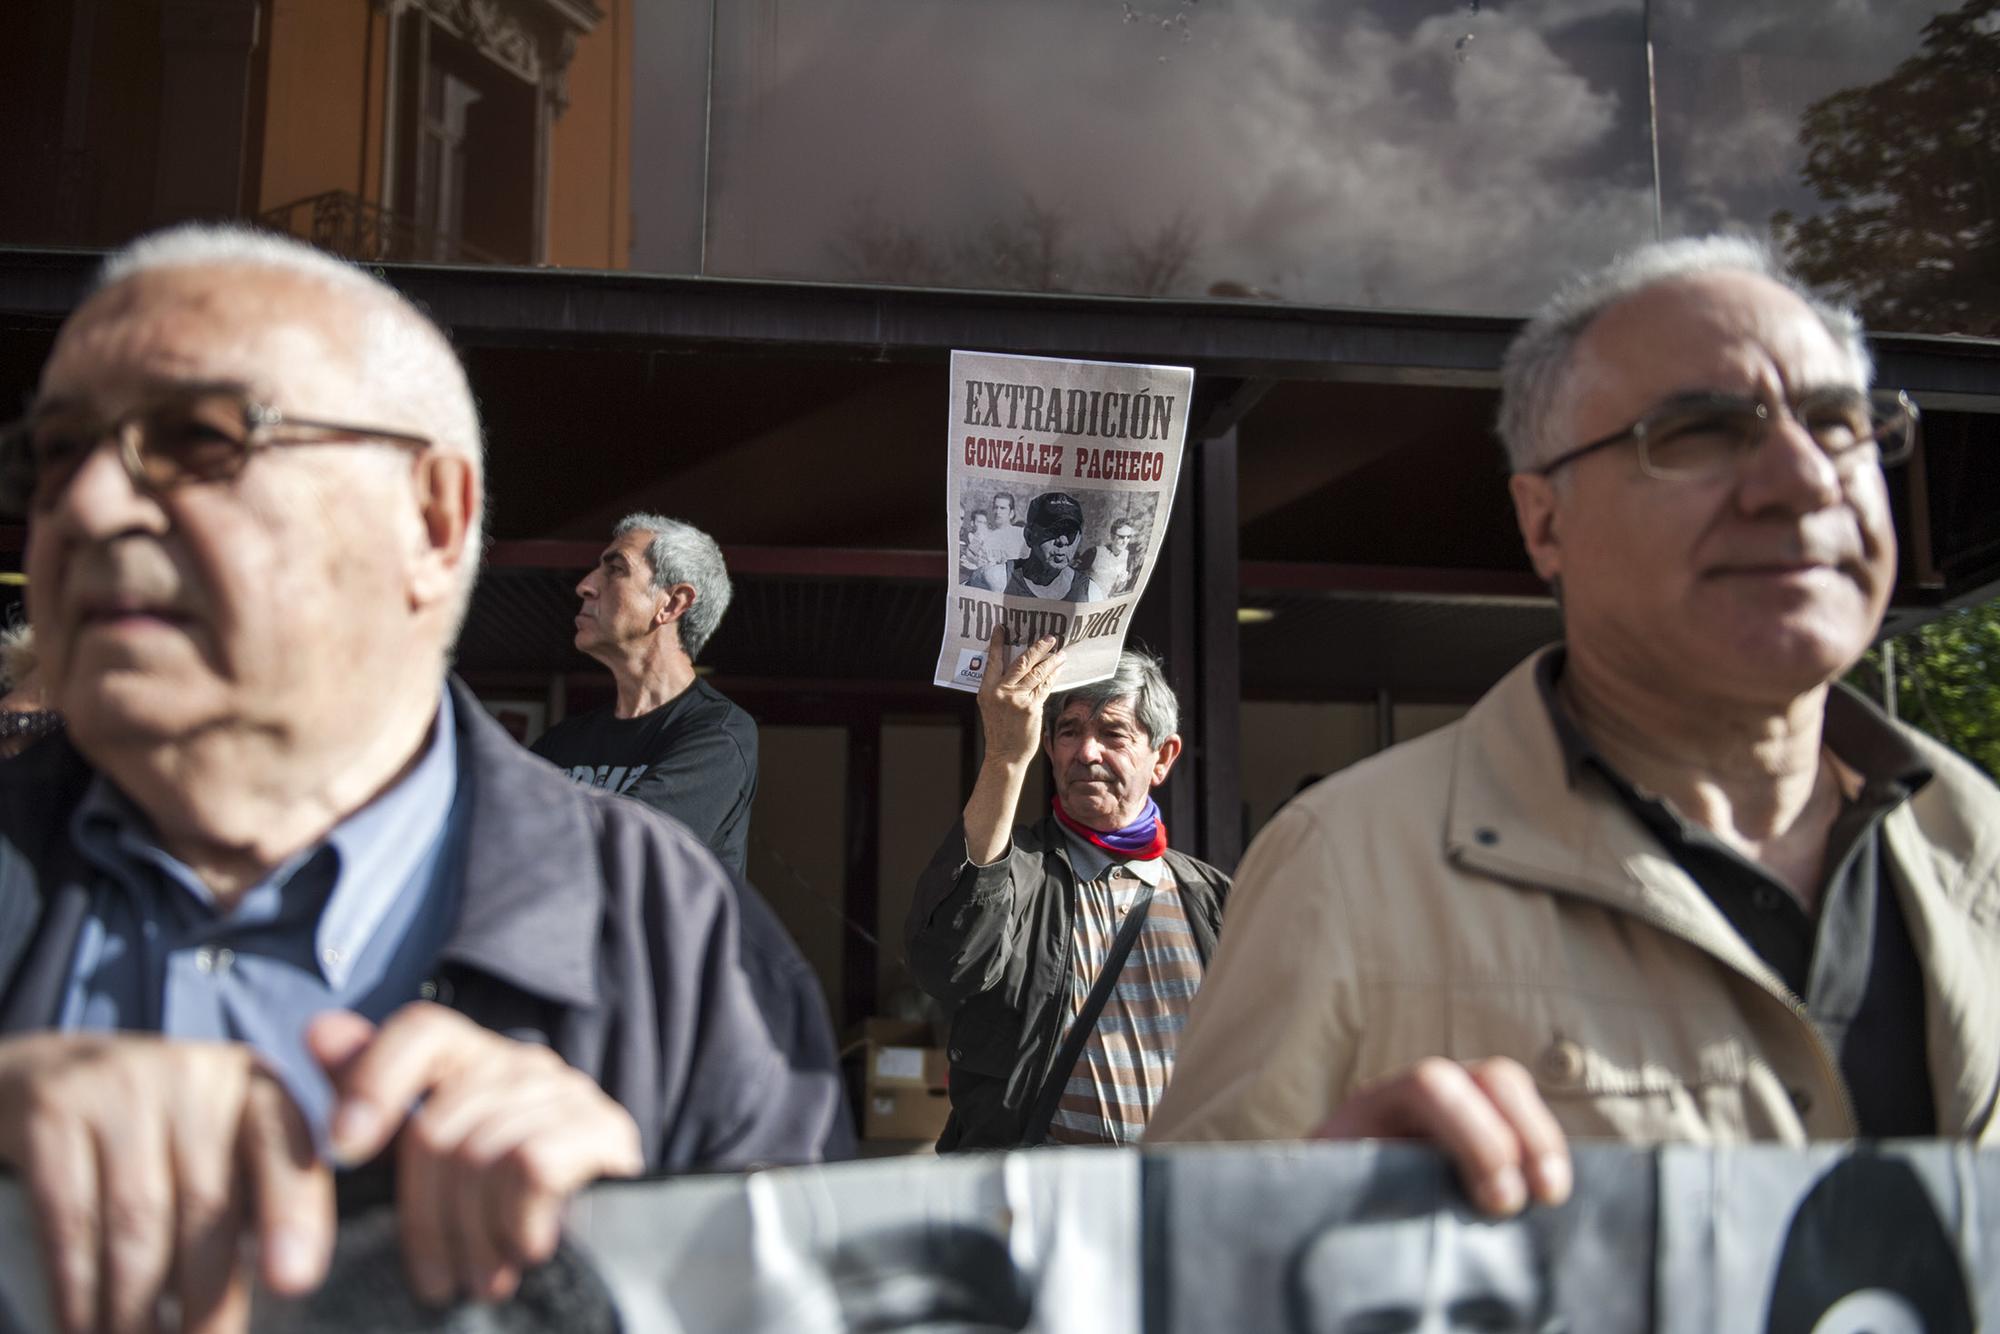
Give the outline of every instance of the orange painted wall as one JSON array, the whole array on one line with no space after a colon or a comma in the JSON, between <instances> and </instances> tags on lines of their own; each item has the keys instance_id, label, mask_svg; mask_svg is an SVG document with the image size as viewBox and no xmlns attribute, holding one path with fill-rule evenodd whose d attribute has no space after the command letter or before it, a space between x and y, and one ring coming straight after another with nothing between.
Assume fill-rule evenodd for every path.
<instances>
[{"instance_id":1,"label":"orange painted wall","mask_svg":"<svg viewBox=\"0 0 2000 1334\"><path fill-rule=\"evenodd\" d=\"M343 190L379 201L386 87L386 22L368 0L272 0L268 43L269 75L258 206L260 211L329 190ZM568 74L570 106L552 125L549 156L547 261L560 266L624 269L630 261L631 42L635 0L599 0L605 17L577 46Z\"/></svg>"},{"instance_id":2,"label":"orange painted wall","mask_svg":"<svg viewBox=\"0 0 2000 1334\"><path fill-rule=\"evenodd\" d=\"M378 198L385 25L368 0L272 0L268 37L269 71L259 208L264 209L329 190L345 190L370 199Z\"/></svg>"},{"instance_id":3,"label":"orange painted wall","mask_svg":"<svg viewBox=\"0 0 2000 1334\"><path fill-rule=\"evenodd\" d=\"M632 37L634 29L634 0L599 0L604 16L590 35L580 40L568 72L569 107L551 128L547 261L558 266L623 269L630 263L630 166Z\"/></svg>"}]
</instances>

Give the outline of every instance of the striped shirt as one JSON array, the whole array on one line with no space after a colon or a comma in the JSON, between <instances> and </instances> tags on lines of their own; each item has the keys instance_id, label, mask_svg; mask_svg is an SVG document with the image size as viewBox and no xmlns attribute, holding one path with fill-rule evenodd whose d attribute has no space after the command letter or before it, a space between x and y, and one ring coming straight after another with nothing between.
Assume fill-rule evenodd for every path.
<instances>
[{"instance_id":1,"label":"striped shirt","mask_svg":"<svg viewBox=\"0 0 2000 1334\"><path fill-rule=\"evenodd\" d=\"M1127 861L1081 855L1074 840L1071 849L1080 876L1095 868L1099 878L1078 881L1076 945L1069 986L1068 1009L1073 1024L1100 973L1121 922L1151 881L1156 894L1115 986L1071 1074L1046 1136L1051 1144L1132 1144L1139 1140L1171 1076L1179 1036L1202 975L1202 963L1178 888L1163 860Z\"/></svg>"}]
</instances>

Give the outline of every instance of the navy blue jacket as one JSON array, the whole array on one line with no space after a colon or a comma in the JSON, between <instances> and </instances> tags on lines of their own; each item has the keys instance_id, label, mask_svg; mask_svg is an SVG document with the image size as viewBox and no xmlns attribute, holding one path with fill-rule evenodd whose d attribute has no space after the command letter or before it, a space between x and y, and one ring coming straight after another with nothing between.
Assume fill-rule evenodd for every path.
<instances>
[{"instance_id":1,"label":"navy blue jacket","mask_svg":"<svg viewBox=\"0 0 2000 1334\"><path fill-rule=\"evenodd\" d=\"M460 916L433 969L438 999L490 1029L550 1046L628 1109L639 1127L649 1172L815 1161L844 1125L839 1078L830 1054L796 1067L770 1030L739 960L737 908L728 876L705 847L678 824L642 806L583 788L523 749L454 681L461 802L469 801ZM48 1028L58 1015L77 938L88 909L91 870L67 838L69 818L93 774L66 736L56 736L0 766L0 1035Z\"/></svg>"}]
</instances>

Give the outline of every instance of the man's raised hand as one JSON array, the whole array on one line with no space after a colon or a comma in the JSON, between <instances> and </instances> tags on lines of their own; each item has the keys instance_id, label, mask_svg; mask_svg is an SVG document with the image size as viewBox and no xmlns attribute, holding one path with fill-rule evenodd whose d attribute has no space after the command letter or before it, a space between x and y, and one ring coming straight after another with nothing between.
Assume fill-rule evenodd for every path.
<instances>
[{"instance_id":1,"label":"man's raised hand","mask_svg":"<svg viewBox=\"0 0 2000 1334\"><path fill-rule=\"evenodd\" d=\"M968 861L989 866L1007 850L1021 790L1039 743L1044 709L1054 679L1065 658L1054 637L1043 637L1032 644L1011 664L1005 662L1005 631L997 621L988 643L987 659L978 699L985 739L985 756L963 814Z\"/></svg>"},{"instance_id":2,"label":"man's raised hand","mask_svg":"<svg viewBox=\"0 0 2000 1334\"><path fill-rule=\"evenodd\" d=\"M1028 646L1012 664L1005 663L1005 630L997 621L988 644L987 661L978 698L989 758L1020 764L1032 759L1039 745L1044 706L1049 696L1053 680L1066 659L1054 636L1044 636Z\"/></svg>"}]
</instances>

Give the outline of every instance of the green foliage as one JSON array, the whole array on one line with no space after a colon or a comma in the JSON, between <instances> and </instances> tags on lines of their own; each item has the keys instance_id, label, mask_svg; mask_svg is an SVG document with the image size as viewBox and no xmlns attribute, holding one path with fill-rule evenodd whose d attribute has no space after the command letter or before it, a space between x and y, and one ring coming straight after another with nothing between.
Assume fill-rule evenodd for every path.
<instances>
[{"instance_id":1,"label":"green foliage","mask_svg":"<svg viewBox=\"0 0 2000 1334\"><path fill-rule=\"evenodd\" d=\"M1991 776L2000 777L2000 602L1960 610L1893 639L1898 716L1980 765ZM1850 677L1850 683L1879 701L1882 697L1883 653L1879 647L1869 652Z\"/></svg>"}]
</instances>

